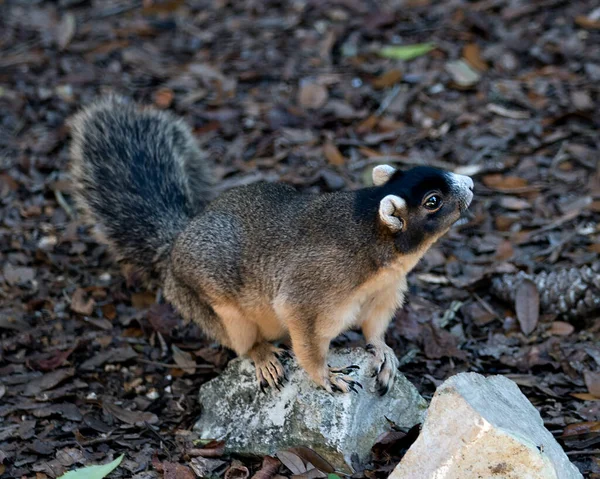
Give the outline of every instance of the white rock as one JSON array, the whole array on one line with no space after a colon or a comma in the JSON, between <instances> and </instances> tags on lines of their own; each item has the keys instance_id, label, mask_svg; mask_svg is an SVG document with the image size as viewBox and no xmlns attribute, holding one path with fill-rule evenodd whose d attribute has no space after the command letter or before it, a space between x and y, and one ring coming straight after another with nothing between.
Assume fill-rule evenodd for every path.
<instances>
[{"instance_id":1,"label":"white rock","mask_svg":"<svg viewBox=\"0 0 600 479\"><path fill-rule=\"evenodd\" d=\"M354 466L360 466L369 458L371 448L379 435L390 429L388 419L399 426L409 428L422 421L427 404L405 377L398 373L393 387L383 398L373 391L374 379L369 375L372 356L361 349L330 350L328 361L331 367L342 367L356 364L361 368L352 376L366 388L357 394L329 393L315 385L304 371L299 368L294 359L284 362L289 379L281 391L273 390L261 393L256 382L254 365L247 359L234 359L220 376L203 385L200 390L201 416L195 426L202 439L225 439L227 452L255 455L273 454L288 447L307 446L320 454L334 466L347 472Z\"/></svg>"},{"instance_id":2,"label":"white rock","mask_svg":"<svg viewBox=\"0 0 600 479\"><path fill-rule=\"evenodd\" d=\"M521 392L514 382L502 376L485 377L474 373L462 373L450 378L438 388L433 398L419 437L390 476L391 479L475 479L483 478L506 479L567 479L583 477L544 425L539 413Z\"/></svg>"}]
</instances>

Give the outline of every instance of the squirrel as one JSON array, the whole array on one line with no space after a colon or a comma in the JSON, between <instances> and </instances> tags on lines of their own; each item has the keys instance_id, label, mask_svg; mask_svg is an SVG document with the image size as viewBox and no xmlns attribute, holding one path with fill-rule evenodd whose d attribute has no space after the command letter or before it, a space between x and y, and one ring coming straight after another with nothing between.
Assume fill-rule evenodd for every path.
<instances>
[{"instance_id":1,"label":"squirrel","mask_svg":"<svg viewBox=\"0 0 600 479\"><path fill-rule=\"evenodd\" d=\"M349 375L357 366L333 369L326 364L330 341L352 327L361 327L372 359L376 390L383 396L392 385L400 362L385 341L385 332L398 307L402 306L407 288L407 276L427 250L464 214L473 198L472 178L421 165L403 172L389 165L376 166L372 171L373 186L350 191L315 194L302 193L287 185L270 182L239 186L215 196L207 157L197 145L190 127L170 113L132 103L120 97L108 97L83 109L71 119L71 167L76 203L95 227L97 239L107 244L116 257L160 278L164 296L186 320L194 320L209 337L253 361L260 389L281 386L287 377L281 360L286 351L273 343L288 338L299 364L317 384L329 391L354 392L360 384Z\"/></svg>"}]
</instances>

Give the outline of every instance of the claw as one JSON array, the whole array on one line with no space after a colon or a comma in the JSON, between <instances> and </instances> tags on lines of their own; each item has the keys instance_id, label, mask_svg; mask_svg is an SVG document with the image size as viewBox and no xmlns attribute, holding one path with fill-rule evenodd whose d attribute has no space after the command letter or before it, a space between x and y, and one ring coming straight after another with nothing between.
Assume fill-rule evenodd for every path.
<instances>
[{"instance_id":1,"label":"claw","mask_svg":"<svg viewBox=\"0 0 600 479\"><path fill-rule=\"evenodd\" d=\"M260 389L263 394L266 394L266 388L268 387L268 383L264 378L260 381L259 385Z\"/></svg>"}]
</instances>

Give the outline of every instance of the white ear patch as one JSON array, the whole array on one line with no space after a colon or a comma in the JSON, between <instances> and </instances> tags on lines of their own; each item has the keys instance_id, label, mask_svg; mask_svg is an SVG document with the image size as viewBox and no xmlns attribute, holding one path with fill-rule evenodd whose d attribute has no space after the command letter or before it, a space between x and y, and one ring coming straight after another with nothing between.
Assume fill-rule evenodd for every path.
<instances>
[{"instance_id":1,"label":"white ear patch","mask_svg":"<svg viewBox=\"0 0 600 479\"><path fill-rule=\"evenodd\" d=\"M382 185L388 181L395 172L396 170L395 168L389 165L379 165L374 168L372 174L373 183L376 187Z\"/></svg>"},{"instance_id":2,"label":"white ear patch","mask_svg":"<svg viewBox=\"0 0 600 479\"><path fill-rule=\"evenodd\" d=\"M404 220L394 215L394 213L400 210L405 210L406 206L405 200L400 197L393 195L388 195L381 200L379 208L379 217L383 224L389 228L393 232L397 232L402 231L405 226Z\"/></svg>"}]
</instances>

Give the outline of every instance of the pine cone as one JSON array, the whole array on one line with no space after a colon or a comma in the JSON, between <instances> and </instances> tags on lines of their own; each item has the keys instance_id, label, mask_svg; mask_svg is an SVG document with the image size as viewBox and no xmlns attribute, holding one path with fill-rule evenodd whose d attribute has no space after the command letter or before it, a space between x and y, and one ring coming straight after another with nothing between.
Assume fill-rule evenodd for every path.
<instances>
[{"instance_id":1,"label":"pine cone","mask_svg":"<svg viewBox=\"0 0 600 479\"><path fill-rule=\"evenodd\" d=\"M528 274L522 271L516 274L508 274L492 279L491 292L503 301L514 304L516 291L521 281L528 279L535 283L540 295L540 308L543 313L557 314L569 319L581 319L600 311L600 261L588 266L577 268L565 269L549 272L543 272L536 274Z\"/></svg>"}]
</instances>

